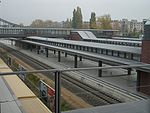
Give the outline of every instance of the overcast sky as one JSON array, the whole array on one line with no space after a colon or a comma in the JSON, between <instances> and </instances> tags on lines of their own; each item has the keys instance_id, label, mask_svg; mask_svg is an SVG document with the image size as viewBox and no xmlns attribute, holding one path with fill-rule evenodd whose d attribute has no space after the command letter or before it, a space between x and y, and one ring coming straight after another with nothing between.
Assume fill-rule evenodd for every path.
<instances>
[{"instance_id":1,"label":"overcast sky","mask_svg":"<svg viewBox=\"0 0 150 113\"><path fill-rule=\"evenodd\" d=\"M149 18L150 18L150 0L0 0L1 1L0 6L0 18L2 18L10 21L16 23L22 23L26 25L29 25L33 20L38 19L48 20L49 19L55 21L63 21L67 19L68 18L72 18L72 15L73 9L77 7L77 6L81 7L83 17L84 21L89 21L90 16L91 12L95 12L97 17L106 14L110 14L112 18L112 19L116 19L120 20L121 19L126 18L130 20L133 19L137 19L138 21L142 21L142 19Z\"/></svg>"}]
</instances>

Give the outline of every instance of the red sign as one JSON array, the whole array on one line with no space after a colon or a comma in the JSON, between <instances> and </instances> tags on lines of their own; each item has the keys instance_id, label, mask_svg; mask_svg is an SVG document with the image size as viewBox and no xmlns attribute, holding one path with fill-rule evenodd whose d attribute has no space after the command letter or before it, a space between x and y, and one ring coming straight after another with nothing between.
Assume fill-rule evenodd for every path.
<instances>
[{"instance_id":1,"label":"red sign","mask_svg":"<svg viewBox=\"0 0 150 113\"><path fill-rule=\"evenodd\" d=\"M54 96L55 94L55 90L53 88L49 87L48 88L48 95L50 96Z\"/></svg>"}]
</instances>

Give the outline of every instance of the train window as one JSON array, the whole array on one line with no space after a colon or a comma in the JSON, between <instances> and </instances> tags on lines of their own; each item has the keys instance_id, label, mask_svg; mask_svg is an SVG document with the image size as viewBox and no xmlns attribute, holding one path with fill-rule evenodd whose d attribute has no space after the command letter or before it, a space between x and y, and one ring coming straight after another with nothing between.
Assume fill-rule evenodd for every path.
<instances>
[{"instance_id":1,"label":"train window","mask_svg":"<svg viewBox=\"0 0 150 113\"><path fill-rule=\"evenodd\" d=\"M130 53L126 53L126 58L129 59L130 59L131 55L130 57Z\"/></svg>"},{"instance_id":2,"label":"train window","mask_svg":"<svg viewBox=\"0 0 150 113\"><path fill-rule=\"evenodd\" d=\"M133 60L140 61L140 55L137 54L133 54Z\"/></svg>"},{"instance_id":3,"label":"train window","mask_svg":"<svg viewBox=\"0 0 150 113\"><path fill-rule=\"evenodd\" d=\"M123 45L126 45L125 41L124 43L123 41Z\"/></svg>"},{"instance_id":4,"label":"train window","mask_svg":"<svg viewBox=\"0 0 150 113\"><path fill-rule=\"evenodd\" d=\"M69 45L67 44L66 43L66 47L69 48Z\"/></svg>"},{"instance_id":5,"label":"train window","mask_svg":"<svg viewBox=\"0 0 150 113\"><path fill-rule=\"evenodd\" d=\"M75 47L75 45L72 45L73 50Z\"/></svg>"},{"instance_id":6,"label":"train window","mask_svg":"<svg viewBox=\"0 0 150 113\"><path fill-rule=\"evenodd\" d=\"M70 48L72 48L72 45L70 45Z\"/></svg>"},{"instance_id":7,"label":"train window","mask_svg":"<svg viewBox=\"0 0 150 113\"><path fill-rule=\"evenodd\" d=\"M76 47L77 51L79 47L77 44Z\"/></svg>"},{"instance_id":8,"label":"train window","mask_svg":"<svg viewBox=\"0 0 150 113\"><path fill-rule=\"evenodd\" d=\"M83 48L85 47L81 46L81 50L83 50Z\"/></svg>"},{"instance_id":9,"label":"train window","mask_svg":"<svg viewBox=\"0 0 150 113\"><path fill-rule=\"evenodd\" d=\"M85 51L85 47L82 47L82 50Z\"/></svg>"},{"instance_id":10,"label":"train window","mask_svg":"<svg viewBox=\"0 0 150 113\"><path fill-rule=\"evenodd\" d=\"M124 58L124 54L125 56L124 52L119 52L119 57Z\"/></svg>"},{"instance_id":11,"label":"train window","mask_svg":"<svg viewBox=\"0 0 150 113\"><path fill-rule=\"evenodd\" d=\"M118 56L118 51L114 51L113 54L113 56Z\"/></svg>"},{"instance_id":12,"label":"train window","mask_svg":"<svg viewBox=\"0 0 150 113\"><path fill-rule=\"evenodd\" d=\"M82 50L82 46L79 46L79 50Z\"/></svg>"},{"instance_id":13,"label":"train window","mask_svg":"<svg viewBox=\"0 0 150 113\"><path fill-rule=\"evenodd\" d=\"M96 51L96 48L92 48L94 53L96 53L97 49Z\"/></svg>"},{"instance_id":14,"label":"train window","mask_svg":"<svg viewBox=\"0 0 150 113\"><path fill-rule=\"evenodd\" d=\"M71 48L71 44L69 44L69 48Z\"/></svg>"},{"instance_id":15,"label":"train window","mask_svg":"<svg viewBox=\"0 0 150 113\"><path fill-rule=\"evenodd\" d=\"M88 47L88 51L91 52L91 47Z\"/></svg>"},{"instance_id":16,"label":"train window","mask_svg":"<svg viewBox=\"0 0 150 113\"><path fill-rule=\"evenodd\" d=\"M107 54L110 55L112 55L112 50L108 50Z\"/></svg>"},{"instance_id":17,"label":"train window","mask_svg":"<svg viewBox=\"0 0 150 113\"><path fill-rule=\"evenodd\" d=\"M139 47L137 46L139 45L134 43L134 46L137 47Z\"/></svg>"},{"instance_id":18,"label":"train window","mask_svg":"<svg viewBox=\"0 0 150 113\"><path fill-rule=\"evenodd\" d=\"M115 46L117 43L118 42L114 42Z\"/></svg>"},{"instance_id":19,"label":"train window","mask_svg":"<svg viewBox=\"0 0 150 113\"><path fill-rule=\"evenodd\" d=\"M97 48L95 48L95 53L97 53Z\"/></svg>"},{"instance_id":20,"label":"train window","mask_svg":"<svg viewBox=\"0 0 150 113\"><path fill-rule=\"evenodd\" d=\"M91 52L93 52L94 47L93 49L91 46Z\"/></svg>"},{"instance_id":21,"label":"train window","mask_svg":"<svg viewBox=\"0 0 150 113\"><path fill-rule=\"evenodd\" d=\"M79 46L75 45L74 49L78 49L76 48Z\"/></svg>"},{"instance_id":22,"label":"train window","mask_svg":"<svg viewBox=\"0 0 150 113\"><path fill-rule=\"evenodd\" d=\"M65 47L65 44L62 44L62 47Z\"/></svg>"},{"instance_id":23,"label":"train window","mask_svg":"<svg viewBox=\"0 0 150 113\"><path fill-rule=\"evenodd\" d=\"M103 54L103 49L101 49L101 54Z\"/></svg>"},{"instance_id":24,"label":"train window","mask_svg":"<svg viewBox=\"0 0 150 113\"><path fill-rule=\"evenodd\" d=\"M88 51L88 47L85 47L85 51Z\"/></svg>"},{"instance_id":25,"label":"train window","mask_svg":"<svg viewBox=\"0 0 150 113\"><path fill-rule=\"evenodd\" d=\"M107 53L105 48L104 50L103 48L103 54L106 54Z\"/></svg>"}]
</instances>

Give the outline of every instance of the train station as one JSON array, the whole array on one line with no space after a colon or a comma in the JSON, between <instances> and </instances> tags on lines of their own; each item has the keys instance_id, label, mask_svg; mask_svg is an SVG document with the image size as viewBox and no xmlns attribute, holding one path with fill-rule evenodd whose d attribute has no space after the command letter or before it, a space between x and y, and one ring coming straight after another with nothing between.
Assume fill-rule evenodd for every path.
<instances>
[{"instance_id":1,"label":"train station","mask_svg":"<svg viewBox=\"0 0 150 113\"><path fill-rule=\"evenodd\" d=\"M53 112L60 113L61 109L61 102L65 102L72 103L76 100L83 105L75 104L77 105L72 105L71 110L67 111L62 111L64 113L115 113L119 112L124 113L149 113L150 81L150 53L149 49L150 41L150 24L148 20L144 27L144 37L140 40L123 40L115 39L115 34L119 31L115 30L105 30L103 31L89 30L59 29L55 28L53 29L39 28L25 28L19 27L15 24L2 20L0 20L5 23L13 27L0 27L0 38L1 36L0 45L0 82L0 109L2 113L6 113L10 112L15 113L38 113L49 113ZM25 82L28 76L34 72L34 82L38 80L37 87L33 83L29 83L37 88L36 92L40 91L38 96L33 93L34 89L30 87L31 91L28 87L31 86ZM103 38L107 36L112 38L110 39ZM79 86L79 89L74 88ZM102 38L96 38L98 37L104 37Z\"/></svg>"}]
</instances>

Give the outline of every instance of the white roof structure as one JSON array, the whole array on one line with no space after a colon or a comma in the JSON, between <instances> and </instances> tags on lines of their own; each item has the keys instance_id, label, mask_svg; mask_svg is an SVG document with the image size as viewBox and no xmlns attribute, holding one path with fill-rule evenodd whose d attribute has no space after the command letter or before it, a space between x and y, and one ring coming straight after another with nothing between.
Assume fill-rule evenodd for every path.
<instances>
[{"instance_id":1,"label":"white roof structure","mask_svg":"<svg viewBox=\"0 0 150 113\"><path fill-rule=\"evenodd\" d=\"M27 37L27 39L33 39L37 40L46 41L54 42L63 43L75 45L89 47L104 49L112 50L117 51L127 52L130 53L141 54L141 48L139 47L123 46L121 45L115 45L109 44L97 43L82 41L65 40L61 39L51 38L38 37L34 36L35 37Z\"/></svg>"},{"instance_id":2,"label":"white roof structure","mask_svg":"<svg viewBox=\"0 0 150 113\"><path fill-rule=\"evenodd\" d=\"M76 32L80 35L82 39L97 39L97 38L92 32L88 31L74 31Z\"/></svg>"}]
</instances>

